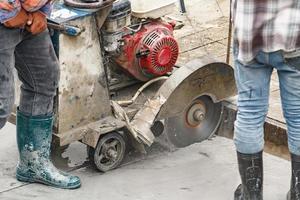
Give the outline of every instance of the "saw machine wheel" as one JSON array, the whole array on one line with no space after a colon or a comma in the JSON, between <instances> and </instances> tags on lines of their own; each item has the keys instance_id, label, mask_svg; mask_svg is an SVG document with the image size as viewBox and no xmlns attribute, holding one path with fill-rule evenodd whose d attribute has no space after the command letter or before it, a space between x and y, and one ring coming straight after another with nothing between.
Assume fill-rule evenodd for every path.
<instances>
[{"instance_id":1,"label":"saw machine wheel","mask_svg":"<svg viewBox=\"0 0 300 200\"><path fill-rule=\"evenodd\" d=\"M102 172L106 172L114 169L118 167L122 162L125 156L126 152L126 144L125 140L123 136L116 132L112 132L105 135L99 139L98 143L96 148L88 147L87 151L90 161L94 162L94 163L98 170Z\"/></svg>"},{"instance_id":2,"label":"saw machine wheel","mask_svg":"<svg viewBox=\"0 0 300 200\"><path fill-rule=\"evenodd\" d=\"M165 121L165 125L167 134L171 142L177 147L185 147L194 143L201 142L204 140L208 139L214 134L215 134L220 124L223 111L223 107L221 103L214 103L209 96L201 96L190 103L186 108L184 112L177 116L168 118Z\"/></svg>"}]
</instances>

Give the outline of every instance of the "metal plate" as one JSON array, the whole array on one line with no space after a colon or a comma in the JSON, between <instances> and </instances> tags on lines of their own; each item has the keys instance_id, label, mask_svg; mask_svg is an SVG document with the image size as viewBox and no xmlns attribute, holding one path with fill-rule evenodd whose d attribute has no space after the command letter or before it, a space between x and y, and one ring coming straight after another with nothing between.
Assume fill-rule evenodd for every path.
<instances>
[{"instance_id":1,"label":"metal plate","mask_svg":"<svg viewBox=\"0 0 300 200\"><path fill-rule=\"evenodd\" d=\"M100 46L95 20L92 15L72 21L68 24L75 26L83 26L84 24L85 31L76 37L72 37L62 34L60 35L59 40L60 51L59 52L59 60L61 68L60 84L59 85L58 116L57 126L58 130L58 134L61 134L99 120L111 114L108 90L105 83L105 75Z\"/></svg>"}]
</instances>

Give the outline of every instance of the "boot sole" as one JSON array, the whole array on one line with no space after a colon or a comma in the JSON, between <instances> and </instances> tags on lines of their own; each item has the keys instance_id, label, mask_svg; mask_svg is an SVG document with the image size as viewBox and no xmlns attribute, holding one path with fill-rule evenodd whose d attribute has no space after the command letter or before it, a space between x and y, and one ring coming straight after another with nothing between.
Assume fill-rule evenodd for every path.
<instances>
[{"instance_id":1,"label":"boot sole","mask_svg":"<svg viewBox=\"0 0 300 200\"><path fill-rule=\"evenodd\" d=\"M81 185L81 183L75 185L69 186L59 186L47 181L42 180L38 179L34 179L30 178L17 174L16 177L18 181L29 183L38 183L43 184L45 185L54 187L62 189L76 189L80 187Z\"/></svg>"}]
</instances>

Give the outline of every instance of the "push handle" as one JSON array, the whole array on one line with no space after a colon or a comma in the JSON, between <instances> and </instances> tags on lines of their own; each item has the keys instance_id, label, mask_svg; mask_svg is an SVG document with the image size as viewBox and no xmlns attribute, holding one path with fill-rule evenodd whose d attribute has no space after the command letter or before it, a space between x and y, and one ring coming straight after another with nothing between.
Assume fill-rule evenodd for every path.
<instances>
[{"instance_id":1,"label":"push handle","mask_svg":"<svg viewBox=\"0 0 300 200\"><path fill-rule=\"evenodd\" d=\"M57 24L49 22L47 23L48 27L49 28L60 31L65 34L71 36L76 36L80 35L80 33L84 31L84 30L74 26L66 25Z\"/></svg>"}]
</instances>

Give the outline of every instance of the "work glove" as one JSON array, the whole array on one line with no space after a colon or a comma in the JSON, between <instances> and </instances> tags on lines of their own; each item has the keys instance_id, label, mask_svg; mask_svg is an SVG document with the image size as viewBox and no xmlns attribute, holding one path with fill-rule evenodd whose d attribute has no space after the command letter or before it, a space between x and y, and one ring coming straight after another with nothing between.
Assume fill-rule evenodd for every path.
<instances>
[{"instance_id":1,"label":"work glove","mask_svg":"<svg viewBox=\"0 0 300 200\"><path fill-rule=\"evenodd\" d=\"M26 30L30 32L34 35L38 34L46 30L47 26L47 21L46 16L42 13L38 11L31 13L28 14L28 19L27 23Z\"/></svg>"},{"instance_id":2,"label":"work glove","mask_svg":"<svg viewBox=\"0 0 300 200\"><path fill-rule=\"evenodd\" d=\"M4 25L5 26L9 28L24 28L26 25L28 20L28 16L27 12L23 9L21 9L19 13L13 18L5 22Z\"/></svg>"}]
</instances>

